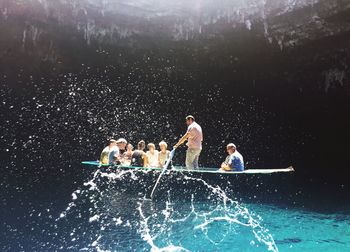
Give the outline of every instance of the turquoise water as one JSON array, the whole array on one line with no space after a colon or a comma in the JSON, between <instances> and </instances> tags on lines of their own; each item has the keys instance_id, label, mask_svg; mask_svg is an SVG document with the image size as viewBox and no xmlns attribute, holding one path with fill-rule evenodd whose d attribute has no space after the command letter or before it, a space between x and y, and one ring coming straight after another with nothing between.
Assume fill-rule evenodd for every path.
<instances>
[{"instance_id":1,"label":"turquoise water","mask_svg":"<svg viewBox=\"0 0 350 252\"><path fill-rule=\"evenodd\" d=\"M268 228L276 243L276 244L280 251L327 251L331 252L340 251L350 251L350 214L332 213L323 213L294 208L296 209L287 209L269 205L258 205L250 204L246 207L252 209L262 217L264 224Z\"/></svg>"},{"instance_id":2,"label":"turquoise water","mask_svg":"<svg viewBox=\"0 0 350 252\"><path fill-rule=\"evenodd\" d=\"M147 198L152 184L143 179L146 172L120 171L116 173L109 173L97 171L92 179L86 182L83 187L75 191L72 195L72 201L56 221L57 229L66 229L65 233L61 234L65 242L62 248L87 251L350 251L350 222L348 213L339 211L324 213L293 207L280 206L276 204L260 204L234 200L218 186L210 184L201 178L184 175L170 178L177 181L177 186L173 186L174 181L163 180L154 200ZM159 173L155 173L152 177L156 178Z\"/></svg>"}]
</instances>

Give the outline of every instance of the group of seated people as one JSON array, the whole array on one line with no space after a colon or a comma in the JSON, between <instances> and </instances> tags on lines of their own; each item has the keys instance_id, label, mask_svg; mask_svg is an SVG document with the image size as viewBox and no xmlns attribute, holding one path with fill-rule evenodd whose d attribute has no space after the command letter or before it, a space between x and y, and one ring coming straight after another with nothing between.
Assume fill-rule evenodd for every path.
<instances>
[{"instance_id":1,"label":"group of seated people","mask_svg":"<svg viewBox=\"0 0 350 252\"><path fill-rule=\"evenodd\" d=\"M168 146L166 142L162 141L158 144L160 150L158 151L154 143L147 144L147 151L145 150L146 146L145 141L141 140L137 145L137 149L133 151L133 147L129 142L128 144L125 138L121 138L117 140L112 139L110 140L108 146L104 148L101 154L100 159L100 164L119 164L123 166L147 167L152 168L159 168L163 167L170 155L170 151L166 149Z\"/></svg>"},{"instance_id":2,"label":"group of seated people","mask_svg":"<svg viewBox=\"0 0 350 252\"><path fill-rule=\"evenodd\" d=\"M137 145L137 149L133 151L133 146L129 143L123 138L116 140L113 139L109 140L108 146L104 148L101 154L100 159L100 164L109 165L113 165L115 164L125 166L145 167L152 168L162 168L170 156L170 151L166 149L168 146L166 142L162 141L158 144L159 146L159 152L156 148L155 144L151 143L147 144L147 151L145 151L146 145L145 141L141 140ZM245 169L244 166L243 156L238 152L236 147L233 143L229 143L226 147L228 155L223 163L221 164L220 171L242 171Z\"/></svg>"}]
</instances>

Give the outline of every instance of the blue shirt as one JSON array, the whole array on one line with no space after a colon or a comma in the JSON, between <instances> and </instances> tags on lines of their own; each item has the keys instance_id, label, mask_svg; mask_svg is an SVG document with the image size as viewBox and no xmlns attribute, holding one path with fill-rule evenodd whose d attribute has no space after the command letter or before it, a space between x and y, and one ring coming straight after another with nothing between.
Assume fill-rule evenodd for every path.
<instances>
[{"instance_id":1,"label":"blue shirt","mask_svg":"<svg viewBox=\"0 0 350 252\"><path fill-rule=\"evenodd\" d=\"M116 158L118 157L120 152L119 153L119 148L116 146L114 146L111 148L108 146L103 149L103 150L100 157L100 162L103 164L113 164L115 159Z\"/></svg>"},{"instance_id":2,"label":"blue shirt","mask_svg":"<svg viewBox=\"0 0 350 252\"><path fill-rule=\"evenodd\" d=\"M236 150L234 153L229 156L229 158L228 165L235 171L243 171L244 169L244 163L243 156Z\"/></svg>"},{"instance_id":3,"label":"blue shirt","mask_svg":"<svg viewBox=\"0 0 350 252\"><path fill-rule=\"evenodd\" d=\"M115 146L110 150L109 155L109 164L113 164L115 160L115 158L117 158L119 156L120 152L118 147L116 146Z\"/></svg>"}]
</instances>

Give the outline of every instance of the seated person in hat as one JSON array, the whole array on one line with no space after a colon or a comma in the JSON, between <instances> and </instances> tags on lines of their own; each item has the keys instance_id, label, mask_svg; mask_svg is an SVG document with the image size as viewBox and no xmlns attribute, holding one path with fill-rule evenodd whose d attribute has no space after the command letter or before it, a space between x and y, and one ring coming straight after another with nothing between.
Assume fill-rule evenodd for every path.
<instances>
[{"instance_id":1,"label":"seated person in hat","mask_svg":"<svg viewBox=\"0 0 350 252\"><path fill-rule=\"evenodd\" d=\"M123 138L119 138L116 142L119 149L121 153L121 154L125 152L126 151L127 141L127 140Z\"/></svg>"},{"instance_id":2,"label":"seated person in hat","mask_svg":"<svg viewBox=\"0 0 350 252\"><path fill-rule=\"evenodd\" d=\"M228 155L225 160L221 165L220 171L244 171L244 163L243 156L238 152L236 147L233 143L229 143L226 148L228 153Z\"/></svg>"}]
</instances>

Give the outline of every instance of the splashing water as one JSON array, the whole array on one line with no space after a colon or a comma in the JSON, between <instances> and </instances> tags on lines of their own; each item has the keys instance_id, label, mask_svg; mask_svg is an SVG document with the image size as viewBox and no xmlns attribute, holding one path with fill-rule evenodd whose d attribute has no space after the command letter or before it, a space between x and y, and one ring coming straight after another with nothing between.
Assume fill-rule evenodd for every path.
<instances>
[{"instance_id":1,"label":"splashing water","mask_svg":"<svg viewBox=\"0 0 350 252\"><path fill-rule=\"evenodd\" d=\"M73 200L57 220L58 226L64 221L70 221L75 219L77 215L81 217L86 209L81 209L85 204L90 205L86 214L82 221L86 223L76 225L70 235L72 239L71 247L84 250L96 249L98 251L117 251L121 249L140 251L195 251L204 250L208 251L219 250L239 250L243 246L250 251L261 250L260 246L264 246L270 251L279 251L273 238L267 229L263 227L261 218L250 211L242 204L229 198L220 187L211 185L202 179L180 174L175 177L169 171L167 177L172 180L176 179L178 186L166 185L170 181L163 181L163 185L169 189L161 191L154 201L147 199L152 183L159 172L141 171L124 171L109 172L97 170L94 174L92 179L84 184L84 189L79 189L72 193ZM89 231L83 227L87 222L90 227ZM151 182L147 179L151 177Z\"/></svg>"}]
</instances>

